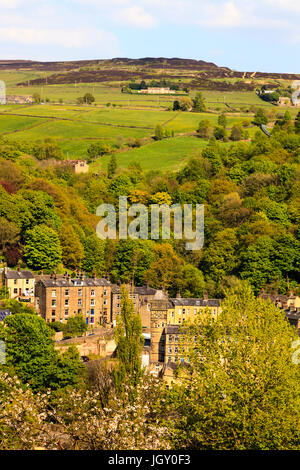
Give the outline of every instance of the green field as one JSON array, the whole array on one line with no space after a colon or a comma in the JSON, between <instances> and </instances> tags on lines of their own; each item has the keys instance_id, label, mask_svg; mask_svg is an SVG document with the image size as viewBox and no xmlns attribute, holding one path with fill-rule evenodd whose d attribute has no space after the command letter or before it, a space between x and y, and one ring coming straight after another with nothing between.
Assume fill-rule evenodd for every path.
<instances>
[{"instance_id":1,"label":"green field","mask_svg":"<svg viewBox=\"0 0 300 470\"><path fill-rule=\"evenodd\" d=\"M232 92L202 91L209 113L175 112L167 110L174 101L174 96L153 96L121 93L121 87L110 84L82 84L30 86L17 87L16 83L50 75L51 72L15 72L1 72L0 78L7 83L7 94L30 95L38 91L43 99L51 99L44 104L28 105L1 105L0 110L0 135L16 140L23 140L27 142L33 142L49 137L56 139L66 158L85 158L88 146L95 141L104 141L114 146L121 142L123 147L117 156L120 166L126 167L132 161L139 161L144 169L149 169L157 167L168 170L178 168L193 153L208 143L192 136L198 127L200 120L207 119L215 126L220 112L227 112L228 134L233 124L240 124L245 120L251 121L253 114L244 112L233 113L226 104L235 109L249 108L254 105L281 112L286 110L264 102L253 92ZM175 137L155 143L152 139L156 124L160 124L166 129L175 133ZM78 105L75 100L87 92L92 93L97 101L91 105ZM128 139L143 139L143 147L133 149L128 147ZM93 169L106 167L109 156L107 156L100 159L92 165ZM257 128L252 126L248 130L251 137L256 132ZM193 90L190 97L195 96L196 90ZM298 111L290 108L293 115ZM60 98L64 103L59 103Z\"/></svg>"},{"instance_id":2,"label":"green field","mask_svg":"<svg viewBox=\"0 0 300 470\"><path fill-rule=\"evenodd\" d=\"M177 171L192 155L197 153L207 145L207 141L193 137L177 137L150 143L139 148L128 151L122 152L116 154L118 166L120 167L127 168L131 163L136 162L140 164L143 170L149 170L156 169L165 171L166 170L172 170ZM94 171L98 169L106 169L110 156L104 156L95 161L91 166L91 171Z\"/></svg>"}]
</instances>

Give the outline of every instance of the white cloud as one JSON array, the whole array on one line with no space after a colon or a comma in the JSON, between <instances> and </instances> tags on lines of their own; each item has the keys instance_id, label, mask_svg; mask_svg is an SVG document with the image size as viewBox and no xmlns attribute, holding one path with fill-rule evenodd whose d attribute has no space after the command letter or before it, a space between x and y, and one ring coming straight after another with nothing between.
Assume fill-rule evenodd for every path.
<instances>
[{"instance_id":1,"label":"white cloud","mask_svg":"<svg viewBox=\"0 0 300 470\"><path fill-rule=\"evenodd\" d=\"M219 8L210 4L209 4L204 7L204 13L203 18L197 19L197 23L201 24L205 26L210 26L217 27L215 26L225 27L229 27L240 26L244 23L245 19L243 14L236 6L233 2L227 2Z\"/></svg>"},{"instance_id":2,"label":"white cloud","mask_svg":"<svg viewBox=\"0 0 300 470\"><path fill-rule=\"evenodd\" d=\"M277 7L282 10L288 12L300 12L300 5L299 0L266 0L267 4L268 4L274 7Z\"/></svg>"},{"instance_id":3,"label":"white cloud","mask_svg":"<svg viewBox=\"0 0 300 470\"><path fill-rule=\"evenodd\" d=\"M114 18L121 24L127 26L131 26L141 28L151 28L156 26L158 22L157 19L148 13L142 8L138 6L132 6L119 11L114 14Z\"/></svg>"},{"instance_id":4,"label":"white cloud","mask_svg":"<svg viewBox=\"0 0 300 470\"><path fill-rule=\"evenodd\" d=\"M7 41L22 45L54 45L69 48L77 48L95 46L99 48L100 55L102 55L104 50L106 53L118 50L118 40L112 33L94 29L75 29L71 31L60 29L43 29L24 27L0 27L0 40L3 42Z\"/></svg>"}]
</instances>

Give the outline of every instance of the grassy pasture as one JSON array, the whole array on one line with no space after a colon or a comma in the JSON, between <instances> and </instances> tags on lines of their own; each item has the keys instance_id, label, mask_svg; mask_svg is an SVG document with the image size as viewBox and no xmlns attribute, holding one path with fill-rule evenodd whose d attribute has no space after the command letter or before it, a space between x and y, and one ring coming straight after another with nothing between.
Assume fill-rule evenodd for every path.
<instances>
[{"instance_id":1,"label":"grassy pasture","mask_svg":"<svg viewBox=\"0 0 300 470\"><path fill-rule=\"evenodd\" d=\"M158 169L163 171L168 170L178 171L191 156L205 147L208 142L204 140L193 137L177 137L150 143L139 148L133 149L129 151L120 152L116 154L118 166L126 169L131 162L138 162L144 170ZM108 155L100 158L91 164L91 170L106 169L110 156Z\"/></svg>"},{"instance_id":2,"label":"grassy pasture","mask_svg":"<svg viewBox=\"0 0 300 470\"><path fill-rule=\"evenodd\" d=\"M16 132L13 136L17 135L18 131L24 131L25 129L43 122L39 118L29 117L31 118L16 116L0 115L0 135Z\"/></svg>"}]
</instances>

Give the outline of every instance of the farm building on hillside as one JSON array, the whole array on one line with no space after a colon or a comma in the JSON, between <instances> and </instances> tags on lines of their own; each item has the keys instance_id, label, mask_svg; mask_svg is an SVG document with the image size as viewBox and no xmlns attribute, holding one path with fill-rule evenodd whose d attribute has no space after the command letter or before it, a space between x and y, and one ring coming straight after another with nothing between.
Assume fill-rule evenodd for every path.
<instances>
[{"instance_id":1,"label":"farm building on hillside","mask_svg":"<svg viewBox=\"0 0 300 470\"><path fill-rule=\"evenodd\" d=\"M278 104L280 106L290 106L291 104L291 99L288 97L279 97Z\"/></svg>"},{"instance_id":2,"label":"farm building on hillside","mask_svg":"<svg viewBox=\"0 0 300 470\"><path fill-rule=\"evenodd\" d=\"M73 170L74 170L75 174L83 174L88 173L89 169L89 165L87 164L86 160L68 160L66 163L72 166Z\"/></svg>"},{"instance_id":3,"label":"farm building on hillside","mask_svg":"<svg viewBox=\"0 0 300 470\"><path fill-rule=\"evenodd\" d=\"M150 88L139 90L139 93L146 94L174 94L177 92L174 90L169 89L171 88L164 88L154 87L150 87Z\"/></svg>"},{"instance_id":4,"label":"farm building on hillside","mask_svg":"<svg viewBox=\"0 0 300 470\"><path fill-rule=\"evenodd\" d=\"M34 103L34 98L31 96L13 95L7 95L7 99L6 102L10 104L30 104Z\"/></svg>"}]
</instances>

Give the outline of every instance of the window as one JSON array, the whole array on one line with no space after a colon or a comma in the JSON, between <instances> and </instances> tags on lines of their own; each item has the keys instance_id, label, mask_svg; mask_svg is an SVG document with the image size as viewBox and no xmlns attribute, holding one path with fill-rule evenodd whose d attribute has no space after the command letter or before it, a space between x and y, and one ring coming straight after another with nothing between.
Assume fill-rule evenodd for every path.
<instances>
[{"instance_id":1,"label":"window","mask_svg":"<svg viewBox=\"0 0 300 470\"><path fill-rule=\"evenodd\" d=\"M95 296L95 290L91 290L91 296Z\"/></svg>"},{"instance_id":2,"label":"window","mask_svg":"<svg viewBox=\"0 0 300 470\"><path fill-rule=\"evenodd\" d=\"M65 299L65 306L69 306L69 299Z\"/></svg>"},{"instance_id":3,"label":"window","mask_svg":"<svg viewBox=\"0 0 300 470\"><path fill-rule=\"evenodd\" d=\"M78 306L82 306L82 299L80 299L82 298L78 299Z\"/></svg>"},{"instance_id":4,"label":"window","mask_svg":"<svg viewBox=\"0 0 300 470\"><path fill-rule=\"evenodd\" d=\"M169 347L168 349L168 353L171 354L172 352L172 347Z\"/></svg>"},{"instance_id":5,"label":"window","mask_svg":"<svg viewBox=\"0 0 300 470\"><path fill-rule=\"evenodd\" d=\"M56 305L56 300L52 300L52 307L55 307Z\"/></svg>"},{"instance_id":6,"label":"window","mask_svg":"<svg viewBox=\"0 0 300 470\"><path fill-rule=\"evenodd\" d=\"M82 289L79 289L78 292L78 296L82 296Z\"/></svg>"},{"instance_id":7,"label":"window","mask_svg":"<svg viewBox=\"0 0 300 470\"><path fill-rule=\"evenodd\" d=\"M91 299L91 306L94 306L95 304L95 299Z\"/></svg>"},{"instance_id":8,"label":"window","mask_svg":"<svg viewBox=\"0 0 300 470\"><path fill-rule=\"evenodd\" d=\"M90 319L91 324L94 324L94 317L91 317L91 321Z\"/></svg>"},{"instance_id":9,"label":"window","mask_svg":"<svg viewBox=\"0 0 300 470\"><path fill-rule=\"evenodd\" d=\"M117 295L117 299L119 300L120 299L120 295Z\"/></svg>"},{"instance_id":10,"label":"window","mask_svg":"<svg viewBox=\"0 0 300 470\"><path fill-rule=\"evenodd\" d=\"M173 336L171 335L169 335L169 342L172 342L173 340Z\"/></svg>"},{"instance_id":11,"label":"window","mask_svg":"<svg viewBox=\"0 0 300 470\"><path fill-rule=\"evenodd\" d=\"M178 347L175 347L174 351L176 355L177 353L178 355Z\"/></svg>"},{"instance_id":12,"label":"window","mask_svg":"<svg viewBox=\"0 0 300 470\"><path fill-rule=\"evenodd\" d=\"M150 304L147 304L147 310L150 311Z\"/></svg>"},{"instance_id":13,"label":"window","mask_svg":"<svg viewBox=\"0 0 300 470\"><path fill-rule=\"evenodd\" d=\"M65 311L65 316L67 317L69 314L69 312L67 308Z\"/></svg>"},{"instance_id":14,"label":"window","mask_svg":"<svg viewBox=\"0 0 300 470\"><path fill-rule=\"evenodd\" d=\"M69 296L69 289L65 289L65 296Z\"/></svg>"},{"instance_id":15,"label":"window","mask_svg":"<svg viewBox=\"0 0 300 470\"><path fill-rule=\"evenodd\" d=\"M26 279L26 283L28 286L29 282L29 279Z\"/></svg>"},{"instance_id":16,"label":"window","mask_svg":"<svg viewBox=\"0 0 300 470\"><path fill-rule=\"evenodd\" d=\"M17 283L17 280L15 278L14 280L14 285L18 284Z\"/></svg>"},{"instance_id":17,"label":"window","mask_svg":"<svg viewBox=\"0 0 300 470\"><path fill-rule=\"evenodd\" d=\"M54 310L52 310L52 316L55 316L56 315L56 311Z\"/></svg>"},{"instance_id":18,"label":"window","mask_svg":"<svg viewBox=\"0 0 300 470\"><path fill-rule=\"evenodd\" d=\"M56 296L56 290L52 290L52 297L55 298Z\"/></svg>"},{"instance_id":19,"label":"window","mask_svg":"<svg viewBox=\"0 0 300 470\"><path fill-rule=\"evenodd\" d=\"M14 294L17 294L18 290L17 288L14 288Z\"/></svg>"},{"instance_id":20,"label":"window","mask_svg":"<svg viewBox=\"0 0 300 470\"><path fill-rule=\"evenodd\" d=\"M194 313L196 316L197 313L197 309L195 307L194 309Z\"/></svg>"},{"instance_id":21,"label":"window","mask_svg":"<svg viewBox=\"0 0 300 470\"><path fill-rule=\"evenodd\" d=\"M183 314L187 313L185 312L185 308L183 308Z\"/></svg>"},{"instance_id":22,"label":"window","mask_svg":"<svg viewBox=\"0 0 300 470\"><path fill-rule=\"evenodd\" d=\"M104 290L104 296L108 295L107 294L107 290Z\"/></svg>"},{"instance_id":23,"label":"window","mask_svg":"<svg viewBox=\"0 0 300 470\"><path fill-rule=\"evenodd\" d=\"M82 313L82 309L78 309L77 313L80 314Z\"/></svg>"},{"instance_id":24,"label":"window","mask_svg":"<svg viewBox=\"0 0 300 470\"><path fill-rule=\"evenodd\" d=\"M118 308L120 308L120 304L118 302L117 307Z\"/></svg>"},{"instance_id":25,"label":"window","mask_svg":"<svg viewBox=\"0 0 300 470\"><path fill-rule=\"evenodd\" d=\"M91 309L91 316L95 315L94 314L94 309Z\"/></svg>"},{"instance_id":26,"label":"window","mask_svg":"<svg viewBox=\"0 0 300 470\"><path fill-rule=\"evenodd\" d=\"M181 308L178 309L178 314L181 314Z\"/></svg>"},{"instance_id":27,"label":"window","mask_svg":"<svg viewBox=\"0 0 300 470\"><path fill-rule=\"evenodd\" d=\"M107 305L107 299L104 299L104 305Z\"/></svg>"},{"instance_id":28,"label":"window","mask_svg":"<svg viewBox=\"0 0 300 470\"><path fill-rule=\"evenodd\" d=\"M175 335L175 342L178 342L178 335Z\"/></svg>"}]
</instances>

